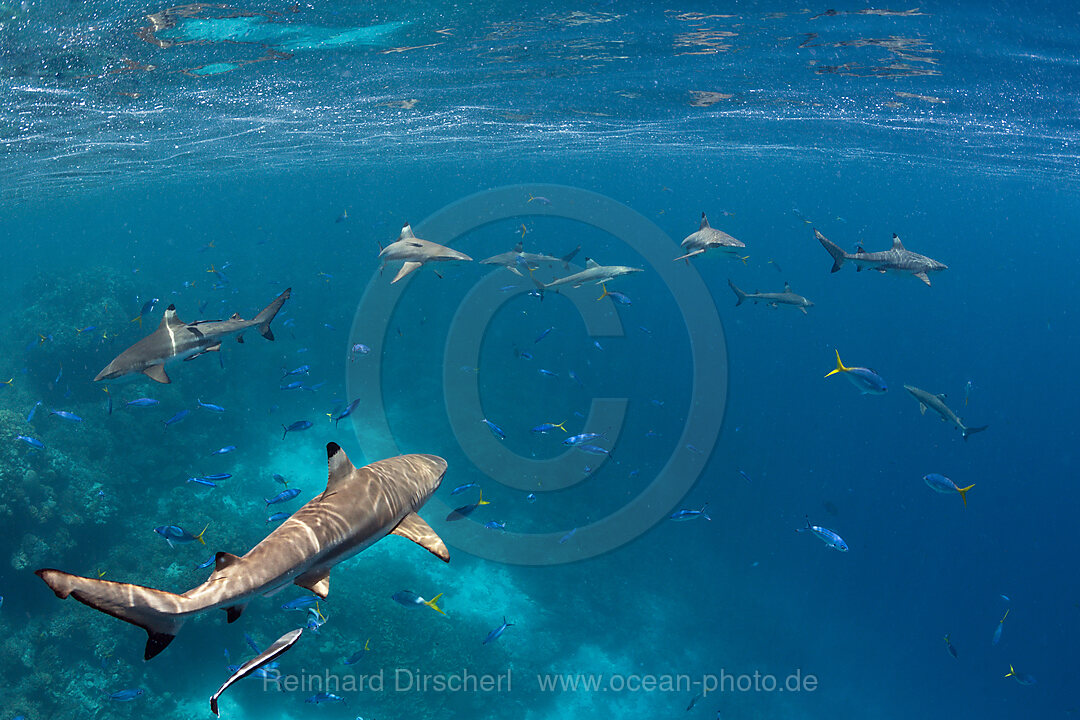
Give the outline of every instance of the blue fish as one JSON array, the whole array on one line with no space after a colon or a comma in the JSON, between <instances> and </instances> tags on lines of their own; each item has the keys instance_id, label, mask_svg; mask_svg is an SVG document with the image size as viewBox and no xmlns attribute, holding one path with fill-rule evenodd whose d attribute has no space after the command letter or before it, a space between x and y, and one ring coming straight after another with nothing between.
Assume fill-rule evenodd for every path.
<instances>
[{"instance_id":1,"label":"blue fish","mask_svg":"<svg viewBox=\"0 0 1080 720\"><path fill-rule=\"evenodd\" d=\"M481 420L490 430L495 437L501 440L506 440L506 434L502 429L492 422L485 418Z\"/></svg>"},{"instance_id":2,"label":"blue fish","mask_svg":"<svg viewBox=\"0 0 1080 720\"><path fill-rule=\"evenodd\" d=\"M371 348L361 343L355 343L350 349L350 361L355 360L358 355L365 355L371 352Z\"/></svg>"},{"instance_id":3,"label":"blue fish","mask_svg":"<svg viewBox=\"0 0 1080 720\"><path fill-rule=\"evenodd\" d=\"M266 505L276 504L288 501L298 496L301 491L297 488L290 488L280 492L272 498L265 499Z\"/></svg>"},{"instance_id":4,"label":"blue fish","mask_svg":"<svg viewBox=\"0 0 1080 720\"><path fill-rule=\"evenodd\" d=\"M213 488L217 487L216 483L207 478L199 477L189 477L186 482L191 483L193 482L199 484Z\"/></svg>"},{"instance_id":5,"label":"blue fish","mask_svg":"<svg viewBox=\"0 0 1080 720\"><path fill-rule=\"evenodd\" d=\"M525 498L528 503L534 503L536 500L536 495L533 493L529 493Z\"/></svg>"},{"instance_id":6,"label":"blue fish","mask_svg":"<svg viewBox=\"0 0 1080 720\"><path fill-rule=\"evenodd\" d=\"M303 381L294 381L283 385L281 385L279 389L284 390L303 389Z\"/></svg>"},{"instance_id":7,"label":"blue fish","mask_svg":"<svg viewBox=\"0 0 1080 720\"><path fill-rule=\"evenodd\" d=\"M211 556L209 559L198 565L195 569L205 569L215 564L216 556Z\"/></svg>"},{"instance_id":8,"label":"blue fish","mask_svg":"<svg viewBox=\"0 0 1080 720\"><path fill-rule=\"evenodd\" d=\"M282 475L278 474L274 474L273 479L278 482L284 486L288 487L288 482Z\"/></svg>"},{"instance_id":9,"label":"blue fish","mask_svg":"<svg viewBox=\"0 0 1080 720\"><path fill-rule=\"evenodd\" d=\"M282 377L285 377L301 375L308 375L310 371L310 365L303 365L291 371L285 371Z\"/></svg>"},{"instance_id":10,"label":"blue fish","mask_svg":"<svg viewBox=\"0 0 1080 720\"><path fill-rule=\"evenodd\" d=\"M887 392L887 383L872 369L860 367L845 367L842 363L838 351L836 351L837 366L825 376L827 378L835 374L842 373L859 389L862 394L868 394L879 395Z\"/></svg>"},{"instance_id":11,"label":"blue fish","mask_svg":"<svg viewBox=\"0 0 1080 720\"><path fill-rule=\"evenodd\" d=\"M190 414L190 410L185 409L178 412L173 416L164 422L165 431L171 425L181 422Z\"/></svg>"},{"instance_id":12,"label":"blue fish","mask_svg":"<svg viewBox=\"0 0 1080 720\"><path fill-rule=\"evenodd\" d=\"M320 598L315 596L302 596L281 605L281 610L304 610L308 608L314 607L320 602Z\"/></svg>"},{"instance_id":13,"label":"blue fish","mask_svg":"<svg viewBox=\"0 0 1080 720\"><path fill-rule=\"evenodd\" d=\"M604 437L599 433L582 433L565 439L561 444L568 446L576 446Z\"/></svg>"},{"instance_id":14,"label":"blue fish","mask_svg":"<svg viewBox=\"0 0 1080 720\"><path fill-rule=\"evenodd\" d=\"M292 423L287 427L283 425L282 426L284 430L283 435L283 441L289 431L302 431L312 427L312 422L305 420L300 420Z\"/></svg>"},{"instance_id":15,"label":"blue fish","mask_svg":"<svg viewBox=\"0 0 1080 720\"><path fill-rule=\"evenodd\" d=\"M676 511L669 516L669 519L676 521L684 521L702 518L710 521L713 519L706 513L707 503L698 510L688 509L681 509Z\"/></svg>"},{"instance_id":16,"label":"blue fish","mask_svg":"<svg viewBox=\"0 0 1080 720\"><path fill-rule=\"evenodd\" d=\"M343 663L346 665L351 665L360 661L369 650L370 639L367 639L363 648L355 652L348 657L343 659Z\"/></svg>"},{"instance_id":17,"label":"blue fish","mask_svg":"<svg viewBox=\"0 0 1080 720\"><path fill-rule=\"evenodd\" d=\"M282 521L290 517L292 513L286 512L276 512L271 515L267 518L266 523L277 522Z\"/></svg>"},{"instance_id":18,"label":"blue fish","mask_svg":"<svg viewBox=\"0 0 1080 720\"><path fill-rule=\"evenodd\" d=\"M22 441L28 445L34 448L44 450L46 446L39 440L30 436L18 435L17 439Z\"/></svg>"},{"instance_id":19,"label":"blue fish","mask_svg":"<svg viewBox=\"0 0 1080 720\"><path fill-rule=\"evenodd\" d=\"M41 401L37 401L28 415L25 421L28 423L32 421L35 415L37 408L43 404Z\"/></svg>"},{"instance_id":20,"label":"blue fish","mask_svg":"<svg viewBox=\"0 0 1080 720\"><path fill-rule=\"evenodd\" d=\"M144 694L144 690L140 688L136 688L134 689L127 689L112 693L108 696L111 700L119 702L126 702L131 701Z\"/></svg>"},{"instance_id":21,"label":"blue fish","mask_svg":"<svg viewBox=\"0 0 1080 720\"><path fill-rule=\"evenodd\" d=\"M847 552L849 547L839 535L833 531L826 528L810 524L807 517L805 528L798 528L797 531L802 532L810 532L824 542L827 547L833 548L841 552Z\"/></svg>"},{"instance_id":22,"label":"blue fish","mask_svg":"<svg viewBox=\"0 0 1080 720\"><path fill-rule=\"evenodd\" d=\"M451 491L450 495L456 495L461 493L467 490L475 487L479 487L477 482L471 482L456 487Z\"/></svg>"},{"instance_id":23,"label":"blue fish","mask_svg":"<svg viewBox=\"0 0 1080 720\"><path fill-rule=\"evenodd\" d=\"M344 702L344 698L340 696L324 691L308 697L305 701L306 703L317 704L328 702Z\"/></svg>"},{"instance_id":24,"label":"blue fish","mask_svg":"<svg viewBox=\"0 0 1080 720\"><path fill-rule=\"evenodd\" d=\"M218 449L211 453L211 455L221 455L225 454L230 453L236 450L236 446L230 445Z\"/></svg>"},{"instance_id":25,"label":"blue fish","mask_svg":"<svg viewBox=\"0 0 1080 720\"><path fill-rule=\"evenodd\" d=\"M336 427L340 420L349 417L358 406L360 402L360 397L350 403L339 415L333 418Z\"/></svg>"},{"instance_id":26,"label":"blue fish","mask_svg":"<svg viewBox=\"0 0 1080 720\"><path fill-rule=\"evenodd\" d=\"M539 374L549 377L558 378L558 374L552 371L545 369L541 368L537 370Z\"/></svg>"},{"instance_id":27,"label":"blue fish","mask_svg":"<svg viewBox=\"0 0 1080 720\"><path fill-rule=\"evenodd\" d=\"M207 403L202 402L201 399L197 399L197 403L200 408L205 409L212 412L219 413L224 413L225 409L221 406L215 404Z\"/></svg>"},{"instance_id":28,"label":"blue fish","mask_svg":"<svg viewBox=\"0 0 1080 720\"><path fill-rule=\"evenodd\" d=\"M144 397L129 401L124 404L124 407L147 407L159 405L159 400Z\"/></svg>"},{"instance_id":29,"label":"blue fish","mask_svg":"<svg viewBox=\"0 0 1080 720\"><path fill-rule=\"evenodd\" d=\"M576 445L577 449L590 454L597 455L606 455L610 454L610 451L595 445L586 445Z\"/></svg>"},{"instance_id":30,"label":"blue fish","mask_svg":"<svg viewBox=\"0 0 1080 720\"><path fill-rule=\"evenodd\" d=\"M534 340L534 344L538 343L550 334L555 328L553 327L549 327L540 333L540 335Z\"/></svg>"},{"instance_id":31,"label":"blue fish","mask_svg":"<svg viewBox=\"0 0 1080 720\"><path fill-rule=\"evenodd\" d=\"M197 535L193 535L188 531L178 526L171 525L167 526L159 526L153 530L167 540L170 546L173 547L174 543L187 543L197 541L202 545L206 544L203 537L208 525Z\"/></svg>"},{"instance_id":32,"label":"blue fish","mask_svg":"<svg viewBox=\"0 0 1080 720\"><path fill-rule=\"evenodd\" d=\"M493 520L484 524L485 529L500 530L506 530L506 523Z\"/></svg>"},{"instance_id":33,"label":"blue fish","mask_svg":"<svg viewBox=\"0 0 1080 720\"><path fill-rule=\"evenodd\" d=\"M244 633L244 637L245 641L250 648L257 654L261 654L261 651L255 641L248 633Z\"/></svg>"},{"instance_id":34,"label":"blue fish","mask_svg":"<svg viewBox=\"0 0 1080 720\"><path fill-rule=\"evenodd\" d=\"M532 360L534 356L530 353L525 351L515 351L515 354L518 358L528 360Z\"/></svg>"},{"instance_id":35,"label":"blue fish","mask_svg":"<svg viewBox=\"0 0 1080 720\"><path fill-rule=\"evenodd\" d=\"M61 410L51 410L49 415L54 415L70 422L74 422L79 423L84 422L82 418L70 412Z\"/></svg>"},{"instance_id":36,"label":"blue fish","mask_svg":"<svg viewBox=\"0 0 1080 720\"><path fill-rule=\"evenodd\" d=\"M217 473L204 476L205 479L213 481L219 481L228 479L233 476L229 473Z\"/></svg>"},{"instance_id":37,"label":"blue fish","mask_svg":"<svg viewBox=\"0 0 1080 720\"><path fill-rule=\"evenodd\" d=\"M572 538L576 532L577 528L576 527L572 529L559 539L558 544L564 544Z\"/></svg>"},{"instance_id":38,"label":"blue fish","mask_svg":"<svg viewBox=\"0 0 1080 720\"><path fill-rule=\"evenodd\" d=\"M499 638L505 631L509 627L513 626L513 623L508 623L505 617L503 617L503 621L501 625L489 632L485 639L483 640L482 644L485 645Z\"/></svg>"}]
</instances>

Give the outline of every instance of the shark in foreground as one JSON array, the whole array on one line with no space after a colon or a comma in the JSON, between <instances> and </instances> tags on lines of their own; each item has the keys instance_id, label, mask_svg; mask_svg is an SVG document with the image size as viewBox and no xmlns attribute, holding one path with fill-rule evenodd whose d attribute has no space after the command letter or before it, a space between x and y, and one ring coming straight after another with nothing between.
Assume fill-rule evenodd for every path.
<instances>
[{"instance_id":1,"label":"shark in foreground","mask_svg":"<svg viewBox=\"0 0 1080 720\"><path fill-rule=\"evenodd\" d=\"M197 357L208 352L220 351L222 342L233 336L242 344L244 332L254 327L264 338L273 341L274 336L269 325L292 292L289 287L276 298L253 319L245 320L236 314L224 321L200 321L186 323L179 319L174 305L169 305L157 329L121 353L95 377L95 381L114 380L141 373L160 383L171 383L164 366Z\"/></svg>"},{"instance_id":2,"label":"shark in foreground","mask_svg":"<svg viewBox=\"0 0 1080 720\"><path fill-rule=\"evenodd\" d=\"M410 224L406 223L402 229L398 240L382 249L379 255L384 267L387 262L400 260L404 261L402 267L391 282L393 284L422 266L430 262L458 260L463 261L473 261L470 256L442 245L415 237Z\"/></svg>"},{"instance_id":3,"label":"shark in foreground","mask_svg":"<svg viewBox=\"0 0 1080 720\"><path fill-rule=\"evenodd\" d=\"M945 403L946 395L935 395L910 385L904 385L905 389L919 402L921 414L925 414L928 407L938 414L942 420L952 424L961 431L963 437L966 441L969 435L987 430L988 425L977 427L967 427L963 422Z\"/></svg>"},{"instance_id":4,"label":"shark in foreground","mask_svg":"<svg viewBox=\"0 0 1080 720\"><path fill-rule=\"evenodd\" d=\"M831 272L836 273L847 260L855 263L858 271L867 268L879 271L884 274L888 272L912 274L929 286L931 283L927 273L942 271L948 269L946 265L923 255L909 251L904 246L898 236L894 233L892 246L889 250L878 252L866 252L860 249L855 253L848 253L825 237L815 229L815 236L834 259Z\"/></svg>"},{"instance_id":5,"label":"shark in foreground","mask_svg":"<svg viewBox=\"0 0 1080 720\"><path fill-rule=\"evenodd\" d=\"M336 442L327 444L328 470L327 489L302 507L242 557L219 551L216 556L214 570L206 582L181 594L130 584L77 576L54 569L40 569L35 572L61 599L68 597L144 629L148 635L143 659L150 660L168 646L188 618L211 609L225 609L230 623L236 620L253 598L270 595L293 583L324 599L329 591L329 574L332 567L362 551L390 533L414 541L444 561L450 562L447 547L430 526L416 514L439 486L448 466L444 458L420 454L401 455L356 469Z\"/></svg>"},{"instance_id":6,"label":"shark in foreground","mask_svg":"<svg viewBox=\"0 0 1080 720\"><path fill-rule=\"evenodd\" d=\"M602 266L592 259L587 257L585 269L581 271L545 284L534 278L534 282L541 293L550 288L567 285L577 288L587 283L603 284L609 281L613 278L643 271L642 269L625 266Z\"/></svg>"},{"instance_id":7,"label":"shark in foreground","mask_svg":"<svg viewBox=\"0 0 1080 720\"><path fill-rule=\"evenodd\" d=\"M755 302L763 302L775 308L782 304L796 307L801 310L804 314L808 314L806 309L814 304L806 298L793 292L790 285L786 281L783 293L747 293L738 288L729 278L728 283L737 297L736 307L740 305L746 300L751 300Z\"/></svg>"},{"instance_id":8,"label":"shark in foreground","mask_svg":"<svg viewBox=\"0 0 1080 720\"><path fill-rule=\"evenodd\" d=\"M703 212L698 230L685 238L681 243L681 247L689 252L675 259L675 261L684 260L703 253L710 249L717 248L728 253L737 253L740 249L745 248L745 244L726 233L711 227L704 212Z\"/></svg>"}]
</instances>

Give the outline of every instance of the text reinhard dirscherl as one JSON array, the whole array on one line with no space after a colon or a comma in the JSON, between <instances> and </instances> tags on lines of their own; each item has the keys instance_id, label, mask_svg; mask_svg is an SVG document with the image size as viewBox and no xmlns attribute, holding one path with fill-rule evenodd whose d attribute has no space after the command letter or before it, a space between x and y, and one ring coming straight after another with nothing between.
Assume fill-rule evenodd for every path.
<instances>
[{"instance_id":1,"label":"text reinhard dirscherl","mask_svg":"<svg viewBox=\"0 0 1080 720\"><path fill-rule=\"evenodd\" d=\"M697 692L703 695L718 692L814 692L818 687L818 677L796 670L783 677L757 671L735 675L722 669L718 672L699 675L665 673L652 674L646 673L558 673L536 674L534 686L526 689L548 693L607 692L645 692L674 693ZM501 673L475 673L467 669L450 672L428 673L409 668L396 668L391 670L381 669L371 674L335 673L327 669L320 673L281 674L277 669L268 671L262 680L263 690L278 690L290 692L370 693L393 692L508 693L513 691L513 672L511 668Z\"/></svg>"}]
</instances>

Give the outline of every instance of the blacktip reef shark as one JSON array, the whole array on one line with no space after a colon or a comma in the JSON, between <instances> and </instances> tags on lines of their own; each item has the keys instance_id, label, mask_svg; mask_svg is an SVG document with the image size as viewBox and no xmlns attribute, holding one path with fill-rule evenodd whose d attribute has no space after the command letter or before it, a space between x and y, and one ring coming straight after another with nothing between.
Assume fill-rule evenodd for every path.
<instances>
[{"instance_id":1,"label":"blacktip reef shark","mask_svg":"<svg viewBox=\"0 0 1080 720\"><path fill-rule=\"evenodd\" d=\"M439 487L448 465L441 457L421 454L401 455L356 469L336 442L327 444L328 482L325 491L309 501L242 557L218 551L213 572L205 582L181 594L136 585L78 576L54 569L40 569L35 572L61 598L72 597L82 603L144 629L148 635L143 659L150 660L168 646L188 618L210 609L225 609L230 623L236 620L254 597L271 595L292 583L322 598L328 597L330 569L392 533L414 541L444 561L449 562L448 548L417 512Z\"/></svg>"},{"instance_id":2,"label":"blacktip reef shark","mask_svg":"<svg viewBox=\"0 0 1080 720\"><path fill-rule=\"evenodd\" d=\"M681 243L681 247L688 252L674 260L687 260L692 257L703 253L707 250L717 248L730 253L737 253L739 249L745 248L745 244L726 233L711 227L704 212L703 212L698 230L685 238Z\"/></svg>"},{"instance_id":3,"label":"blacktip reef shark","mask_svg":"<svg viewBox=\"0 0 1080 720\"><path fill-rule=\"evenodd\" d=\"M904 385L905 389L919 402L921 414L925 414L928 407L941 416L942 421L949 422L961 431L963 437L966 441L969 435L987 430L988 425L977 427L967 427L963 422L945 403L946 394L935 395L910 385Z\"/></svg>"},{"instance_id":4,"label":"blacktip reef shark","mask_svg":"<svg viewBox=\"0 0 1080 720\"><path fill-rule=\"evenodd\" d=\"M923 255L907 250L897 235L893 233L893 243L889 250L878 252L865 252L861 248L855 253L848 253L814 229L815 236L835 261L830 271L836 273L846 260L856 264L858 272L867 267L882 273L890 272L913 275L929 286L932 285L927 273L942 271L948 269L946 265Z\"/></svg>"},{"instance_id":5,"label":"blacktip reef shark","mask_svg":"<svg viewBox=\"0 0 1080 720\"><path fill-rule=\"evenodd\" d=\"M519 267L524 266L531 271L541 264L547 264L562 263L563 259L543 254L529 253L523 252L523 244L519 241L513 251L506 252L481 260L479 264L496 265L501 266L520 276L524 276Z\"/></svg>"},{"instance_id":6,"label":"blacktip reef shark","mask_svg":"<svg viewBox=\"0 0 1080 720\"><path fill-rule=\"evenodd\" d=\"M210 708L215 716L219 716L218 701L223 692L236 682L249 676L261 667L273 661L285 653L299 640L304 628L297 628L283 635L264 651L240 666L225 682L210 699Z\"/></svg>"},{"instance_id":7,"label":"blacktip reef shark","mask_svg":"<svg viewBox=\"0 0 1080 720\"><path fill-rule=\"evenodd\" d=\"M384 268L387 262L400 260L404 261L402 267L391 282L392 285L428 262L457 260L464 261L473 261L470 256L439 244L415 237L410 224L406 223L402 229L398 240L382 249L379 256Z\"/></svg>"},{"instance_id":8,"label":"blacktip reef shark","mask_svg":"<svg viewBox=\"0 0 1080 720\"><path fill-rule=\"evenodd\" d=\"M586 265L584 270L562 278L557 279L547 284L533 278L535 284L542 295L545 290L564 285L571 285L575 289L587 283L603 284L614 278L643 271L643 269L625 266L601 266L594 260L586 257Z\"/></svg>"},{"instance_id":9,"label":"blacktip reef shark","mask_svg":"<svg viewBox=\"0 0 1080 720\"><path fill-rule=\"evenodd\" d=\"M141 373L157 382L167 384L171 382L164 366L191 359L208 352L220 351L222 341L235 336L238 343L243 343L243 334L253 327L265 338L272 341L274 336L269 325L292 292L289 287L251 320L243 320L238 313L224 321L200 321L186 323L178 318L175 305L169 305L157 329L121 353L95 377L95 381L114 380Z\"/></svg>"},{"instance_id":10,"label":"blacktip reef shark","mask_svg":"<svg viewBox=\"0 0 1080 720\"><path fill-rule=\"evenodd\" d=\"M736 307L740 305L747 300L751 300L755 302L762 302L775 308L782 304L796 307L804 313L808 314L806 309L814 304L806 298L793 292L789 283L785 282L784 292L780 293L747 293L738 288L729 278L728 283L737 297Z\"/></svg>"}]
</instances>

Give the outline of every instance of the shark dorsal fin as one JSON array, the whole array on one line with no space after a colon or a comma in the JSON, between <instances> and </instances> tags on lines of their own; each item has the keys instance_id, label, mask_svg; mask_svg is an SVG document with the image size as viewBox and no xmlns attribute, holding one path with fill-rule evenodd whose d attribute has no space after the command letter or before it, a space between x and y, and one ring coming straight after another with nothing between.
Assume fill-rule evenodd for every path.
<instances>
[{"instance_id":1,"label":"shark dorsal fin","mask_svg":"<svg viewBox=\"0 0 1080 720\"><path fill-rule=\"evenodd\" d=\"M699 231L711 227L707 219L705 212L702 212L701 221L699 227Z\"/></svg>"},{"instance_id":2,"label":"shark dorsal fin","mask_svg":"<svg viewBox=\"0 0 1080 720\"><path fill-rule=\"evenodd\" d=\"M230 318L230 320L240 320L242 319L239 313L238 312L233 314Z\"/></svg>"},{"instance_id":3,"label":"shark dorsal fin","mask_svg":"<svg viewBox=\"0 0 1080 720\"><path fill-rule=\"evenodd\" d=\"M329 591L329 569L310 571L297 577L293 584L309 590L315 595L325 599L328 595Z\"/></svg>"},{"instance_id":4,"label":"shark dorsal fin","mask_svg":"<svg viewBox=\"0 0 1080 720\"><path fill-rule=\"evenodd\" d=\"M942 393L935 395L938 399L943 401L947 400L947 395L948 394Z\"/></svg>"},{"instance_id":5,"label":"shark dorsal fin","mask_svg":"<svg viewBox=\"0 0 1080 720\"><path fill-rule=\"evenodd\" d=\"M341 447L335 443L332 442L327 444L328 466L328 474L327 491L333 490L336 485L346 479L355 469L355 468Z\"/></svg>"},{"instance_id":6,"label":"shark dorsal fin","mask_svg":"<svg viewBox=\"0 0 1080 720\"><path fill-rule=\"evenodd\" d=\"M892 249L897 250L904 250L906 249L897 234L893 233L893 240Z\"/></svg>"},{"instance_id":7,"label":"shark dorsal fin","mask_svg":"<svg viewBox=\"0 0 1080 720\"><path fill-rule=\"evenodd\" d=\"M515 245L514 252L519 254L523 252L523 243L520 241Z\"/></svg>"},{"instance_id":8,"label":"shark dorsal fin","mask_svg":"<svg viewBox=\"0 0 1080 720\"><path fill-rule=\"evenodd\" d=\"M791 287L789 283L785 281L784 290L787 293L791 293L793 292Z\"/></svg>"},{"instance_id":9,"label":"shark dorsal fin","mask_svg":"<svg viewBox=\"0 0 1080 720\"><path fill-rule=\"evenodd\" d=\"M399 240L410 239L415 239L415 236L412 231L410 223L405 223L400 233Z\"/></svg>"},{"instance_id":10,"label":"shark dorsal fin","mask_svg":"<svg viewBox=\"0 0 1080 720\"><path fill-rule=\"evenodd\" d=\"M167 328L184 327L185 323L177 317L176 309L174 304L170 304L165 311L158 329Z\"/></svg>"},{"instance_id":11,"label":"shark dorsal fin","mask_svg":"<svg viewBox=\"0 0 1080 720\"><path fill-rule=\"evenodd\" d=\"M233 565L241 559L240 557L226 552L218 552L215 557L215 572L217 572L227 568Z\"/></svg>"},{"instance_id":12,"label":"shark dorsal fin","mask_svg":"<svg viewBox=\"0 0 1080 720\"><path fill-rule=\"evenodd\" d=\"M418 515L414 512L409 514L390 532L415 542L445 562L449 562L449 553L444 543L434 530Z\"/></svg>"},{"instance_id":13,"label":"shark dorsal fin","mask_svg":"<svg viewBox=\"0 0 1080 720\"><path fill-rule=\"evenodd\" d=\"M594 268L599 267L599 264L594 260L590 258L586 258L586 268Z\"/></svg>"}]
</instances>

